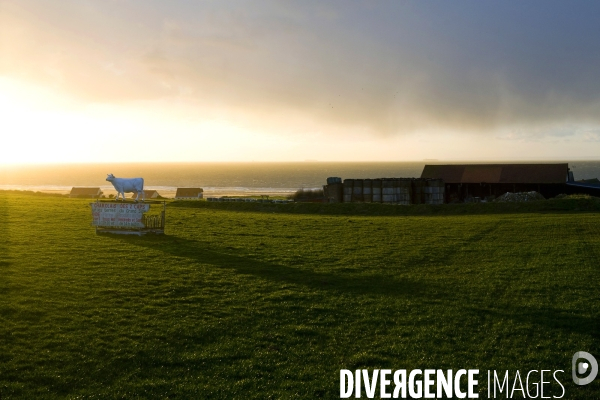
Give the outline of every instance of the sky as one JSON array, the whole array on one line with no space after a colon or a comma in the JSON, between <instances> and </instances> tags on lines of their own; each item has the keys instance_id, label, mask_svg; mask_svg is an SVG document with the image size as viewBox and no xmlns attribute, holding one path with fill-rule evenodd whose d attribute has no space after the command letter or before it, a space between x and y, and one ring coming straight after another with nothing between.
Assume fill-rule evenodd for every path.
<instances>
[{"instance_id":1,"label":"sky","mask_svg":"<svg viewBox=\"0 0 600 400\"><path fill-rule=\"evenodd\" d=\"M0 0L0 164L23 163L224 161L420 161L426 159L456 161L600 159L600 2L506 1L246 1L62 0L58 2L27 0Z\"/></svg>"}]
</instances>

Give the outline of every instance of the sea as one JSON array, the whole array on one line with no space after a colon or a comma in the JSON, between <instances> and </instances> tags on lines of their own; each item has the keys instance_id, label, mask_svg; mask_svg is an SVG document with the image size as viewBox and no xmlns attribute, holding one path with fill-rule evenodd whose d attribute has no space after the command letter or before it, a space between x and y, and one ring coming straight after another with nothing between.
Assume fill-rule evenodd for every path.
<instances>
[{"instance_id":1,"label":"sea","mask_svg":"<svg viewBox=\"0 0 600 400\"><path fill-rule=\"evenodd\" d=\"M104 179L110 173L122 178L144 177L145 189L155 189L163 197L174 197L177 187L203 187L205 197L265 195L276 196L286 196L300 189L317 189L326 184L327 177L333 177L362 179L367 178L420 177L424 164L469 164L481 162L445 162L434 160L426 160L421 162L272 162L146 163L74 164L16 165L0 165L0 190L23 190L65 194L69 193L72 187L100 187L105 195L115 194L114 187ZM583 179L600 178L600 161L543 161L544 163L561 162L568 162L576 180ZM500 163L503 161L489 162L485 163Z\"/></svg>"}]
</instances>

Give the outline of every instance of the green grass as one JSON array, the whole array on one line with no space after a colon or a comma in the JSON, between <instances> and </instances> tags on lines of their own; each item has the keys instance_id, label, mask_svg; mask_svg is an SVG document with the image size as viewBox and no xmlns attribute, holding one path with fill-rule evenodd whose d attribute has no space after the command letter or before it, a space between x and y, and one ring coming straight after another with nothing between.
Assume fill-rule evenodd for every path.
<instances>
[{"instance_id":1,"label":"green grass","mask_svg":"<svg viewBox=\"0 0 600 400\"><path fill-rule=\"evenodd\" d=\"M600 379L585 387L575 387L571 380L571 356L582 349L600 358L600 207L595 199L564 199L528 204L473 204L438 206L393 206L370 204L292 204L171 202L167 208L167 235L135 237L94 234L88 200L0 192L0 398L237 398L241 399L339 398L339 369L479 368L480 398L486 398L486 369L529 371L533 369L565 370L559 375L570 399L600 399Z\"/></svg>"}]
</instances>

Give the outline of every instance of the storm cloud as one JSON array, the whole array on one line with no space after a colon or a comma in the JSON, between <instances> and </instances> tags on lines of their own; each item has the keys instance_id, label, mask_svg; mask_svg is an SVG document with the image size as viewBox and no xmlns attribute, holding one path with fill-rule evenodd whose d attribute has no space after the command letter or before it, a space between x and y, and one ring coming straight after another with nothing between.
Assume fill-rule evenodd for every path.
<instances>
[{"instance_id":1,"label":"storm cloud","mask_svg":"<svg viewBox=\"0 0 600 400\"><path fill-rule=\"evenodd\" d=\"M391 2L328 1L324 2L237 1L233 2L79 1L48 2L6 0L0 3L0 74L54 87L88 103L113 103L148 101L183 101L200 115L226 107L231 118L284 119L289 115L305 116L323 124L342 127L361 127L377 135L403 134L426 129L445 129L486 133L513 127L527 131L528 127L536 127L533 135L546 135L539 127L547 127L550 136L571 126L600 124L600 4L593 2L532 1L515 3L467 1Z\"/></svg>"}]
</instances>

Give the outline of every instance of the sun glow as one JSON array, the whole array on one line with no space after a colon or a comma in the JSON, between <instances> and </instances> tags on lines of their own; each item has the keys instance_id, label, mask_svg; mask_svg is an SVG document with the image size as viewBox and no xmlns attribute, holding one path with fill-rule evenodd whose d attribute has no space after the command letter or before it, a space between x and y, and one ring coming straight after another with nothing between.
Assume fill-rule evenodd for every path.
<instances>
[{"instance_id":1,"label":"sun glow","mask_svg":"<svg viewBox=\"0 0 600 400\"><path fill-rule=\"evenodd\" d=\"M72 105L65 99L53 93L22 84L2 79L0 83L0 108L2 115L2 119L4 142L0 155L1 163L40 163L85 161L93 149L94 135L107 128L106 122L77 113Z\"/></svg>"},{"instance_id":2,"label":"sun glow","mask_svg":"<svg viewBox=\"0 0 600 400\"><path fill-rule=\"evenodd\" d=\"M183 99L158 99L142 101L103 103L86 102L66 95L63 92L0 77L0 109L2 145L0 149L0 164L117 163L130 162L259 161L301 161L308 160L331 161L419 161L426 158L445 160L518 159L530 159L541 150L559 160L566 149L576 154L580 141L558 136L556 140L564 142L557 153L555 144L530 140L525 135L516 148L512 140L504 140L501 132L495 137L450 131L432 131L401 135L375 135L361 128L321 124L307 116L249 107L245 109L218 107ZM587 145L590 150L600 142L588 141Z\"/></svg>"},{"instance_id":3,"label":"sun glow","mask_svg":"<svg viewBox=\"0 0 600 400\"><path fill-rule=\"evenodd\" d=\"M0 106L4 144L0 151L0 164L20 164L137 161L187 161L200 158L216 162L222 158L235 158L243 155L243 148L256 141L246 131L225 122L211 120L195 121L173 118L166 112L158 110L156 105L116 105L94 104L80 105L53 92L2 79L0 83Z\"/></svg>"},{"instance_id":4,"label":"sun glow","mask_svg":"<svg viewBox=\"0 0 600 400\"><path fill-rule=\"evenodd\" d=\"M20 164L124 162L217 161L301 161L307 159L330 160L363 159L373 153L381 154L381 160L399 158L398 152L410 152L409 145L400 143L401 138L370 138L366 141L364 135L345 132L344 141L341 133L328 135L298 117L286 121L291 126L300 127L305 133L283 134L274 127L258 131L240 121L232 124L230 115L212 114L200 106L196 109L194 104L170 103L162 100L113 104L79 102L54 91L6 79L0 79L0 108L2 113L4 144L0 151L0 164ZM201 118L202 110L210 118Z\"/></svg>"}]
</instances>

